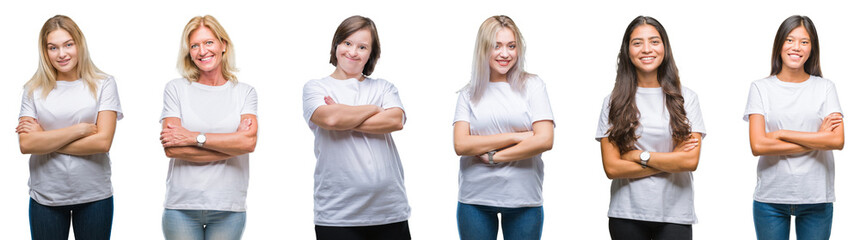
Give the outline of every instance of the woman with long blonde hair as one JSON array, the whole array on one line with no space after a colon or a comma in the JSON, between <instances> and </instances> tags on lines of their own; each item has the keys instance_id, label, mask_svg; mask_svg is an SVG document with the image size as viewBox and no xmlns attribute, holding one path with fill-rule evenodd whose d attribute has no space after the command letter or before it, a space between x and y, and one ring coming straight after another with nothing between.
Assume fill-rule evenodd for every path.
<instances>
[{"instance_id":1,"label":"woman with long blonde hair","mask_svg":"<svg viewBox=\"0 0 860 240\"><path fill-rule=\"evenodd\" d=\"M109 151L111 147L117 121L123 117L115 81L112 77L100 71L91 61L85 39L79 27L67 16L57 15L45 22L39 36L40 64L35 74L25 85L17 129L21 153L30 154L30 206L29 210L31 235L33 239L68 239L70 224L74 226L75 239L109 239L112 225L113 205Z\"/></svg>"}]
</instances>

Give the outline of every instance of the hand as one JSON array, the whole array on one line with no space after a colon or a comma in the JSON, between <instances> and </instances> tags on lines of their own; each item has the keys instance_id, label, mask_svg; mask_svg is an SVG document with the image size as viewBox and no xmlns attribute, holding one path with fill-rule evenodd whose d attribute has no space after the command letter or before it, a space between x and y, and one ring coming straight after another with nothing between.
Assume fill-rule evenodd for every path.
<instances>
[{"instance_id":1,"label":"hand","mask_svg":"<svg viewBox=\"0 0 860 240\"><path fill-rule=\"evenodd\" d=\"M249 131L252 124L252 122L250 118L246 118L241 121L238 127L236 132Z\"/></svg>"},{"instance_id":2,"label":"hand","mask_svg":"<svg viewBox=\"0 0 860 240\"><path fill-rule=\"evenodd\" d=\"M484 153L485 154L482 154L478 156L477 157L482 160L482 162L486 164L490 164L489 159L489 158L488 154Z\"/></svg>"},{"instance_id":3,"label":"hand","mask_svg":"<svg viewBox=\"0 0 860 240\"><path fill-rule=\"evenodd\" d=\"M692 150L696 148L699 144L699 140L700 139L691 137L674 148L673 152L687 152Z\"/></svg>"},{"instance_id":4,"label":"hand","mask_svg":"<svg viewBox=\"0 0 860 240\"><path fill-rule=\"evenodd\" d=\"M19 121L19 123L17 127L16 128L16 132L17 134L26 133L30 133L35 132L44 131L40 124L39 124L37 120L30 118L26 118L26 119Z\"/></svg>"},{"instance_id":5,"label":"hand","mask_svg":"<svg viewBox=\"0 0 860 240\"><path fill-rule=\"evenodd\" d=\"M779 138L781 138L783 131L784 130L778 130L776 131L768 132L765 134L767 138L779 140L782 140Z\"/></svg>"},{"instance_id":6,"label":"hand","mask_svg":"<svg viewBox=\"0 0 860 240\"><path fill-rule=\"evenodd\" d=\"M330 105L337 104L330 96L326 96L325 98L324 96L324 100L327 105Z\"/></svg>"},{"instance_id":7,"label":"hand","mask_svg":"<svg viewBox=\"0 0 860 240\"><path fill-rule=\"evenodd\" d=\"M196 138L199 133L197 132L192 132L186 129L181 126L175 126L169 122L166 127L161 132L160 140L164 148L165 147L194 146L196 146L197 142Z\"/></svg>"},{"instance_id":8,"label":"hand","mask_svg":"<svg viewBox=\"0 0 860 240\"><path fill-rule=\"evenodd\" d=\"M79 123L75 125L73 125L79 129L82 136L89 136L94 134L97 133L98 128L95 124L87 123Z\"/></svg>"},{"instance_id":9,"label":"hand","mask_svg":"<svg viewBox=\"0 0 860 240\"><path fill-rule=\"evenodd\" d=\"M621 157L622 160L625 160L637 163L640 163L641 159L640 158L640 154L644 151L640 150L632 150L623 154Z\"/></svg>"},{"instance_id":10,"label":"hand","mask_svg":"<svg viewBox=\"0 0 860 240\"><path fill-rule=\"evenodd\" d=\"M831 113L823 119L820 127L818 131L819 132L828 132L832 131L842 124L842 114L838 113Z\"/></svg>"}]
</instances>

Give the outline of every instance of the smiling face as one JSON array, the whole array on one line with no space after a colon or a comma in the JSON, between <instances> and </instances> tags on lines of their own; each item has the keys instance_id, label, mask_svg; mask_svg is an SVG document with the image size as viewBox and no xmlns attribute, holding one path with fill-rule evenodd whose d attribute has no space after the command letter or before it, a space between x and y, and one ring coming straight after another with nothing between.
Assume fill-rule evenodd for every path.
<instances>
[{"instance_id":1,"label":"smiling face","mask_svg":"<svg viewBox=\"0 0 860 240\"><path fill-rule=\"evenodd\" d=\"M780 56L783 62L782 69L802 70L805 64L809 57L812 49L810 37L805 28L801 26L794 29L787 36L782 47Z\"/></svg>"},{"instance_id":2,"label":"smiling face","mask_svg":"<svg viewBox=\"0 0 860 240\"><path fill-rule=\"evenodd\" d=\"M364 68L369 59L371 53L372 43L373 39L370 30L365 28L357 31L350 35L343 41L337 45L336 53L337 63L337 72L341 72L346 77L350 77L361 76Z\"/></svg>"},{"instance_id":3,"label":"smiling face","mask_svg":"<svg viewBox=\"0 0 860 240\"><path fill-rule=\"evenodd\" d=\"M223 54L226 49L226 44L216 37L214 33L207 26L200 26L189 35L189 55L197 67L202 72L220 71Z\"/></svg>"},{"instance_id":4,"label":"smiling face","mask_svg":"<svg viewBox=\"0 0 860 240\"><path fill-rule=\"evenodd\" d=\"M58 80L76 80L77 78L76 69L78 60L77 53L77 47L71 35L65 30L61 29L58 29L51 32L47 35L47 54L50 62L57 72L57 76Z\"/></svg>"},{"instance_id":5,"label":"smiling face","mask_svg":"<svg viewBox=\"0 0 860 240\"><path fill-rule=\"evenodd\" d=\"M496 41L491 52L490 61L490 67L493 75L506 75L515 65L518 58L516 37L511 29L506 27L504 27L496 33Z\"/></svg>"},{"instance_id":6,"label":"smiling face","mask_svg":"<svg viewBox=\"0 0 860 240\"><path fill-rule=\"evenodd\" d=\"M630 59L636 68L637 72L641 75L654 73L658 69L662 62L664 57L664 47L662 38L656 28L652 25L644 24L635 28L631 35L629 45L629 53Z\"/></svg>"}]
</instances>

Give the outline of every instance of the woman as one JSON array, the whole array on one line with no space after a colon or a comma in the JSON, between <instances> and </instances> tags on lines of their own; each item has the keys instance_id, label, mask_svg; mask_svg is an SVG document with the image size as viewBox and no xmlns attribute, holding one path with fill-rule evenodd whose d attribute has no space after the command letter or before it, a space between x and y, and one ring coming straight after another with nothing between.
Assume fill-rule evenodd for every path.
<instances>
[{"instance_id":1,"label":"woman","mask_svg":"<svg viewBox=\"0 0 860 240\"><path fill-rule=\"evenodd\" d=\"M387 81L370 77L381 52L376 26L371 19L360 16L353 16L344 20L337 29L332 40L329 62L336 67L333 73L323 78L308 81L303 87L303 115L315 137L314 150L317 160L314 189L314 220L317 239L364 240L377 239L411 239L407 221L411 213L406 196L402 166L391 133L402 129L406 119L397 88Z\"/></svg>"},{"instance_id":2,"label":"woman","mask_svg":"<svg viewBox=\"0 0 860 240\"><path fill-rule=\"evenodd\" d=\"M487 18L479 29L476 39L471 82L460 91L454 119L454 145L456 153L460 156L459 195L457 216L460 239L496 239L499 227L497 214L502 213L501 224L505 239L540 239L543 223L542 192L543 170L542 153L552 148L554 122L545 84L540 78L525 71L525 41L515 23L507 16L500 15Z\"/></svg>"},{"instance_id":3,"label":"woman","mask_svg":"<svg viewBox=\"0 0 860 240\"><path fill-rule=\"evenodd\" d=\"M601 143L602 162L606 176L612 180L609 212L609 229L612 239L692 239L692 226L697 220L694 210L692 173L698 166L701 141L705 134L705 130L696 93L681 85L666 31L655 18L640 16L632 21L626 29L618 56L616 81L611 95L605 98L595 138Z\"/></svg>"},{"instance_id":4,"label":"woman","mask_svg":"<svg viewBox=\"0 0 860 240\"><path fill-rule=\"evenodd\" d=\"M68 239L70 225L73 221L75 239L109 239L112 225L113 205L109 151L113 140L116 123L123 116L114 78L102 72L91 62L85 37L73 20L66 16L57 15L45 22L39 34L40 64L35 74L25 85L17 130L22 154L30 154L30 195L29 214L32 239Z\"/></svg>"},{"instance_id":5,"label":"woman","mask_svg":"<svg viewBox=\"0 0 860 240\"><path fill-rule=\"evenodd\" d=\"M185 27L182 36L177 67L183 78L172 80L165 86L161 139L166 156L171 158L167 181L167 189L162 222L165 239L240 239L245 225L246 198L249 178L249 154L255 150L258 124L256 119L257 103L256 91L251 86L237 81L232 42L224 29L214 17L207 15L192 18Z\"/></svg>"},{"instance_id":6,"label":"woman","mask_svg":"<svg viewBox=\"0 0 860 240\"><path fill-rule=\"evenodd\" d=\"M743 120L749 121L749 135L752 154L759 157L753 207L755 227L758 239L789 239L791 215L795 215L796 234L798 239L829 239L831 229L834 197L834 158L831 150L841 150L844 143L844 125L842 121L842 112L834 83L822 77L820 65L818 38L813 22L808 17L795 15L786 19L779 27L773 44L771 76L752 83Z\"/></svg>"}]
</instances>

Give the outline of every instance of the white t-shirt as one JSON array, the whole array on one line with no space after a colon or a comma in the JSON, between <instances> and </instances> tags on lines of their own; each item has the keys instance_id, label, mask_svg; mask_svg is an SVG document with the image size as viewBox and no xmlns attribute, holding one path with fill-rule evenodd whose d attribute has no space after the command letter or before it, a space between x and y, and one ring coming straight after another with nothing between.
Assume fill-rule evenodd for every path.
<instances>
[{"instance_id":1,"label":"white t-shirt","mask_svg":"<svg viewBox=\"0 0 860 240\"><path fill-rule=\"evenodd\" d=\"M249 154L244 154L224 160L200 163L171 158L166 183L166 194L164 207L168 209L197 210L212 210L242 212L246 210L246 200L249 177ZM232 133L236 131L244 114L257 114L257 95L255 89L248 84L228 82L219 86L208 86L182 78L172 80L166 84L164 92L164 106L161 118L174 117L180 118L182 126L188 130L206 133Z\"/></svg>"},{"instance_id":2,"label":"white t-shirt","mask_svg":"<svg viewBox=\"0 0 860 240\"><path fill-rule=\"evenodd\" d=\"M479 102L473 104L469 91L460 91L453 122L464 121L470 123L470 135L491 135L505 133L532 131L534 122L545 120L554 120L545 84L539 77L533 76L527 80L524 94L514 91L508 82L490 82ZM473 156L461 156L459 178L459 203L511 208L541 206L543 202L542 193L543 170L544 166L540 153L532 158L492 165L483 163L480 158Z\"/></svg>"},{"instance_id":3,"label":"white t-shirt","mask_svg":"<svg viewBox=\"0 0 860 240\"><path fill-rule=\"evenodd\" d=\"M324 97L330 96L336 103L355 106L362 105L376 105L385 109L394 108L403 108L397 88L392 84L382 79L366 78L362 82L355 79L339 80L330 77L308 81L303 87L303 103L304 117L315 137L314 150L317 162L314 178L314 200L315 224L325 226L362 226L379 225L405 221L410 217L410 208L407 201L402 165L391 134L371 134L348 130L344 131L326 130L311 122L311 116L318 107L325 105Z\"/></svg>"},{"instance_id":4,"label":"white t-shirt","mask_svg":"<svg viewBox=\"0 0 860 240\"><path fill-rule=\"evenodd\" d=\"M835 112L842 112L834 83L829 80L814 76L801 83L782 82L774 76L752 82L750 87L749 96L743 119L748 122L750 113L764 115L766 132L776 131L781 129L806 132L817 132L824 117ZM788 155L760 156L757 171L757 183L753 199L760 202L783 204L806 204L835 202L834 185L835 168L832 150L815 150L810 152Z\"/></svg>"},{"instance_id":5,"label":"white t-shirt","mask_svg":"<svg viewBox=\"0 0 860 240\"><path fill-rule=\"evenodd\" d=\"M608 217L646 221L682 224L695 224L697 220L694 209L693 172L669 173L665 172L646 177L633 179L612 179L610 205L608 213ZM636 133L639 138L635 143L635 149L652 152L672 152L674 148L670 123L670 115L665 105L664 94L661 88L643 88L639 87L634 98L640 114L640 126L636 129ZM701 133L705 137L705 128L696 93L686 87L682 87L682 94L684 98L684 106L687 118L691 126L691 132ZM610 96L605 97L595 138L599 141L608 136L607 132L610 127L608 120Z\"/></svg>"},{"instance_id":6,"label":"white t-shirt","mask_svg":"<svg viewBox=\"0 0 860 240\"><path fill-rule=\"evenodd\" d=\"M109 153L104 153L82 156L70 155L55 152L41 155L31 154L29 163L30 177L29 181L30 191L30 197L42 205L55 206L70 205L91 202L104 199L112 196L111 171ZM43 99L41 89L36 89L31 95L25 90L22 97L22 103L19 117L32 117L36 119L45 131L68 127L80 123L97 123L98 111L116 111L118 120L123 118L120 102L115 81L112 77L108 76L98 81L96 99L91 93L86 83L81 79L73 81L57 81L54 89Z\"/></svg>"}]
</instances>

